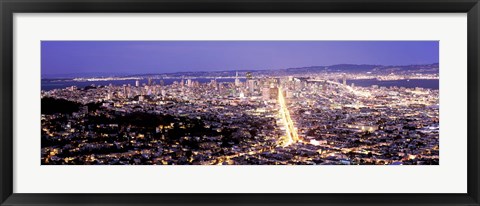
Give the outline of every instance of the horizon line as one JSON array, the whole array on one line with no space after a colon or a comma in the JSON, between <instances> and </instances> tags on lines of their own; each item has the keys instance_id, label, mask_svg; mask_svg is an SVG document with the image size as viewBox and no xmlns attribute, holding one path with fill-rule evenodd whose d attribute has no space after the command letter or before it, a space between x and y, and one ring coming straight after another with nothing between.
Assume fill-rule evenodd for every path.
<instances>
[{"instance_id":1,"label":"horizon line","mask_svg":"<svg viewBox=\"0 0 480 206\"><path fill-rule=\"evenodd\" d=\"M178 73L199 72L221 72L238 71L242 72L243 71L269 71L280 70L297 69L313 67L326 67L342 65L351 65L366 66L364 65L372 66L395 67L415 66L422 65L430 65L439 64L439 62L435 62L433 63L411 64L393 65L371 64L361 64L343 63L328 65L315 65L295 67L282 68L278 69L246 69L226 70L222 69L218 70L213 70L207 71L209 70L189 71L168 72L162 73L136 73L120 72L116 74L115 73L105 72L89 72L81 73L83 72L75 73L52 74L46 74L45 76L62 75L86 74L92 73L90 74L92 74L96 73L101 75L101 73L105 73L105 75L149 75L172 74ZM41 75L41 79L48 79L53 77L45 77L42 73ZM73 78L71 77L55 77L58 78Z\"/></svg>"}]
</instances>

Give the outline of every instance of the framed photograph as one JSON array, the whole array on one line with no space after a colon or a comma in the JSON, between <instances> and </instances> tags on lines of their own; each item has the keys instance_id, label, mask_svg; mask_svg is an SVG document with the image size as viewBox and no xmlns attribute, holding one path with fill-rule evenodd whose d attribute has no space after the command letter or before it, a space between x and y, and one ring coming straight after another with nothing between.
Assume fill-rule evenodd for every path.
<instances>
[{"instance_id":1,"label":"framed photograph","mask_svg":"<svg viewBox=\"0 0 480 206\"><path fill-rule=\"evenodd\" d=\"M157 0L111 0L74 1L56 0L19 1L1 0L1 117L0 165L1 205L328 205L479 205L478 101L479 87L479 6L477 0L372 1L368 0L312 1L267 0L249 1L184 0L179 1Z\"/></svg>"}]
</instances>

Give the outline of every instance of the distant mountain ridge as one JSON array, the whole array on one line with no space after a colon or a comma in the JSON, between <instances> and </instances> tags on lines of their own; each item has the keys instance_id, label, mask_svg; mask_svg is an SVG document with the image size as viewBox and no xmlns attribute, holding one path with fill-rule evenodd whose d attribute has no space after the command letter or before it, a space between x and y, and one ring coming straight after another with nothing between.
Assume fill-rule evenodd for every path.
<instances>
[{"instance_id":1,"label":"distant mountain ridge","mask_svg":"<svg viewBox=\"0 0 480 206\"><path fill-rule=\"evenodd\" d=\"M234 76L237 72L243 76L247 72L251 72L252 74L263 75L291 75L309 73L334 72L357 73L363 72L382 73L408 73L412 72L421 73L438 73L439 69L439 65L437 62L432 64L407 65L395 66L372 65L366 64L340 64L328 66L318 66L300 67L283 69L263 70L239 70L217 71L182 72L169 73L157 74L148 74L151 75L157 75L180 76ZM147 75L131 75L134 76L149 76Z\"/></svg>"},{"instance_id":2,"label":"distant mountain ridge","mask_svg":"<svg viewBox=\"0 0 480 206\"><path fill-rule=\"evenodd\" d=\"M213 71L191 71L167 73L158 73L136 74L118 74L98 73L95 75L94 73L90 73L83 75L80 73L62 75L55 75L56 77L45 78L45 79L66 78L110 77L137 77L160 76L178 77L185 76L194 76L198 77L207 76L234 76L237 72L243 76L247 72L251 72L252 74L263 75L290 75L311 73L332 72L358 73L362 72L381 73L408 73L412 72L421 73L439 73L439 63L434 63L432 64L423 64L391 66L364 64L338 64L327 66L317 66L299 67L282 69L262 70L235 70Z\"/></svg>"},{"instance_id":3,"label":"distant mountain ridge","mask_svg":"<svg viewBox=\"0 0 480 206\"><path fill-rule=\"evenodd\" d=\"M330 72L357 72L380 71L393 71L398 70L409 71L427 69L439 69L439 63L434 63L432 64L406 65L394 66L375 65L365 64L339 64L328 66L312 66L308 67L290 68L286 69L287 72L312 71Z\"/></svg>"}]
</instances>

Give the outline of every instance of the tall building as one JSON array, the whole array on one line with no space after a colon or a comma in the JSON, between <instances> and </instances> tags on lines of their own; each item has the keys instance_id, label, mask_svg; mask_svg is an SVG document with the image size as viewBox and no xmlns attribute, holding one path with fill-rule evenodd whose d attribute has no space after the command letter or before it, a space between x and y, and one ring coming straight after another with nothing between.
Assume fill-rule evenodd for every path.
<instances>
[{"instance_id":1,"label":"tall building","mask_svg":"<svg viewBox=\"0 0 480 206\"><path fill-rule=\"evenodd\" d=\"M256 81L252 79L248 79L247 82L247 87L249 92L252 93L255 91L256 87Z\"/></svg>"},{"instance_id":2,"label":"tall building","mask_svg":"<svg viewBox=\"0 0 480 206\"><path fill-rule=\"evenodd\" d=\"M129 98L132 96L131 86L129 83L127 86L126 97Z\"/></svg>"},{"instance_id":3,"label":"tall building","mask_svg":"<svg viewBox=\"0 0 480 206\"><path fill-rule=\"evenodd\" d=\"M140 86L140 84L139 80L136 80L135 82L135 86L138 87Z\"/></svg>"},{"instance_id":4,"label":"tall building","mask_svg":"<svg viewBox=\"0 0 480 206\"><path fill-rule=\"evenodd\" d=\"M235 86L238 87L240 86L240 81L238 77L238 70L236 73L235 82Z\"/></svg>"},{"instance_id":5,"label":"tall building","mask_svg":"<svg viewBox=\"0 0 480 206\"><path fill-rule=\"evenodd\" d=\"M151 86L152 84L152 79L150 78L148 78L148 86Z\"/></svg>"},{"instance_id":6,"label":"tall building","mask_svg":"<svg viewBox=\"0 0 480 206\"><path fill-rule=\"evenodd\" d=\"M269 95L270 99L277 99L279 94L278 91L279 93L279 89L276 87L271 87L273 88L269 88Z\"/></svg>"},{"instance_id":7,"label":"tall building","mask_svg":"<svg viewBox=\"0 0 480 206\"><path fill-rule=\"evenodd\" d=\"M346 86L347 85L346 80L346 76L344 73L342 77L343 79L343 85Z\"/></svg>"},{"instance_id":8,"label":"tall building","mask_svg":"<svg viewBox=\"0 0 480 206\"><path fill-rule=\"evenodd\" d=\"M265 100L269 100L270 98L270 88L266 87L262 88L262 99Z\"/></svg>"},{"instance_id":9,"label":"tall building","mask_svg":"<svg viewBox=\"0 0 480 206\"><path fill-rule=\"evenodd\" d=\"M221 93L225 92L224 91L224 85L222 83L218 83L218 91Z\"/></svg>"}]
</instances>

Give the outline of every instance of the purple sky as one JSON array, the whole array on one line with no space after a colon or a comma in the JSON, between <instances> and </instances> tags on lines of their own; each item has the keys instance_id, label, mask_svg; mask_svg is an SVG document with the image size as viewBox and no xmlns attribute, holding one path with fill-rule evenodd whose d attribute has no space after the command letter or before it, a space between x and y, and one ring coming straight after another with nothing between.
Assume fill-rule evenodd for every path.
<instances>
[{"instance_id":1,"label":"purple sky","mask_svg":"<svg viewBox=\"0 0 480 206\"><path fill-rule=\"evenodd\" d=\"M86 74L90 73L121 74L164 73L182 71L200 71L258 69L278 69L309 66L326 66L336 64L365 64L398 65L439 63L439 45L438 41L41 41L41 65L42 77L60 77L67 74Z\"/></svg>"}]
</instances>

